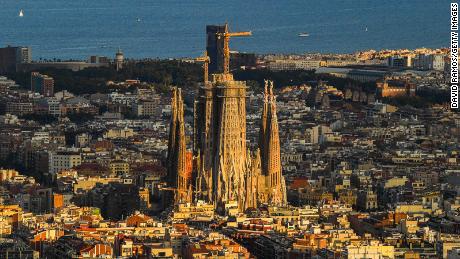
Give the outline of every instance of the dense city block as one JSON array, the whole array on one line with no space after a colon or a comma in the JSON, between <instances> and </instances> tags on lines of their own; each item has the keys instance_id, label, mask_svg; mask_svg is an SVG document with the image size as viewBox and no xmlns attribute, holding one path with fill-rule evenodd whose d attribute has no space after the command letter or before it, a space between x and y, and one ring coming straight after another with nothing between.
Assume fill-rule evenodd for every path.
<instances>
[{"instance_id":1,"label":"dense city block","mask_svg":"<svg viewBox=\"0 0 460 259\"><path fill-rule=\"evenodd\" d=\"M251 31L235 32L227 24L206 26L206 49L200 57L168 60L152 59L127 59L119 48L113 57L93 56L85 61L33 60L31 47L0 47L0 200L0 258L401 258L460 258L460 113L449 106L450 49L372 50L346 54L259 54L230 51L230 39L234 37L251 37Z\"/></svg>"}]
</instances>

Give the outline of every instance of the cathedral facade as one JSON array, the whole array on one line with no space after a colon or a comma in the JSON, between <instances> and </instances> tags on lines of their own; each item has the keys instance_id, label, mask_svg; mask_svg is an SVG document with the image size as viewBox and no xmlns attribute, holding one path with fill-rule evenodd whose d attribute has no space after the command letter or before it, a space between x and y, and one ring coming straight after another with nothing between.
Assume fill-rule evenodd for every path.
<instances>
[{"instance_id":1,"label":"cathedral facade","mask_svg":"<svg viewBox=\"0 0 460 259\"><path fill-rule=\"evenodd\" d=\"M269 81L265 82L264 96L260 130L259 146L257 150L250 151L247 146L246 131L246 82L234 80L228 69L211 74L211 81L205 81L199 88L197 92L194 107L194 119L193 144L194 166L192 176L184 180L182 168L183 161L181 157L185 157L185 138L183 112L183 102L180 93L177 89L173 90L172 105L171 127L168 152L168 174L172 185L177 188L176 197L176 202L190 202L201 200L214 204L217 211L224 212L227 204L237 204L239 210L243 211L249 208L255 208L263 204L278 205L286 205L286 188L281 166L279 134L276 110L276 100L273 90L273 82Z\"/></svg>"}]
</instances>

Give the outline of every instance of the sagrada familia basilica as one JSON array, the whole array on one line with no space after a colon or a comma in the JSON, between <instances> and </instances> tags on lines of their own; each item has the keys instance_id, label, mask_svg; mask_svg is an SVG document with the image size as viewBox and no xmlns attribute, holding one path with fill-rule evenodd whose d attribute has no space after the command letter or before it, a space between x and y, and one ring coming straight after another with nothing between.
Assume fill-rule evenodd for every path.
<instances>
[{"instance_id":1,"label":"sagrada familia basilica","mask_svg":"<svg viewBox=\"0 0 460 259\"><path fill-rule=\"evenodd\" d=\"M184 121L184 105L180 88L174 88L172 92L170 132L167 163L169 185L175 188L175 203L190 203L201 200L214 204L217 211L223 212L227 204L236 203L240 211L266 204L275 205L286 205L286 188L281 166L279 133L276 110L276 97L273 93L273 81L265 81L258 150L249 150L246 143L246 83L242 81L235 81L229 70L229 38L233 36L243 36L249 33L236 33L228 32L228 26L207 26L207 54L203 60L205 73L204 81L198 90L195 98L193 142L193 172L186 171L186 141ZM208 73L209 63L213 64L212 69Z\"/></svg>"}]
</instances>

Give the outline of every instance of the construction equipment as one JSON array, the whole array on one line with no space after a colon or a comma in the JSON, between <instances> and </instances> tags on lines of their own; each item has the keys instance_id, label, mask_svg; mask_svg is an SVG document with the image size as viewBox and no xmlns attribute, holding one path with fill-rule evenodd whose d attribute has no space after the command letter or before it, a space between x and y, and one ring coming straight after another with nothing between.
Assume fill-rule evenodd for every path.
<instances>
[{"instance_id":1,"label":"construction equipment","mask_svg":"<svg viewBox=\"0 0 460 259\"><path fill-rule=\"evenodd\" d=\"M169 187L159 187L158 189L162 191L172 191L176 192L177 190L177 188Z\"/></svg>"},{"instance_id":2,"label":"construction equipment","mask_svg":"<svg viewBox=\"0 0 460 259\"><path fill-rule=\"evenodd\" d=\"M208 81L209 75L208 69L210 61L210 57L207 55L207 51L205 51L203 56L196 58L195 61L199 62L203 62L204 76L204 83L207 84L209 80Z\"/></svg>"},{"instance_id":3,"label":"construction equipment","mask_svg":"<svg viewBox=\"0 0 460 259\"><path fill-rule=\"evenodd\" d=\"M226 22L225 27L225 31L222 33L217 33L217 36L219 40L222 36L224 40L224 45L223 49L224 55L224 60L223 69L224 69L223 73L225 74L229 74L230 66L230 56L229 41L231 37L236 37L249 36L253 35L251 31L241 32L229 32L228 29L228 25Z\"/></svg>"}]
</instances>

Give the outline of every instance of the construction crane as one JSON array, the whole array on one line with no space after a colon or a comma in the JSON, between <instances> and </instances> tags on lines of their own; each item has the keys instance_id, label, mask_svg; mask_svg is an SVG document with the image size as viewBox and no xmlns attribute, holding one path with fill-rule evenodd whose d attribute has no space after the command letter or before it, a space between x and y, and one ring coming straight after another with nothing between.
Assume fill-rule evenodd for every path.
<instances>
[{"instance_id":1,"label":"construction crane","mask_svg":"<svg viewBox=\"0 0 460 259\"><path fill-rule=\"evenodd\" d=\"M222 33L217 33L217 36L219 40L222 36L224 40L224 45L223 49L224 55L224 64L223 68L224 70L224 74L228 74L230 69L229 70L230 62L230 56L229 41L231 37L236 37L249 36L253 35L251 31L241 32L229 32L228 29L228 25L226 22L225 27L225 31Z\"/></svg>"},{"instance_id":2,"label":"construction crane","mask_svg":"<svg viewBox=\"0 0 460 259\"><path fill-rule=\"evenodd\" d=\"M160 187L157 189L164 191L175 191L173 192L177 191L177 188L169 187Z\"/></svg>"},{"instance_id":3,"label":"construction crane","mask_svg":"<svg viewBox=\"0 0 460 259\"><path fill-rule=\"evenodd\" d=\"M195 61L202 62L203 62L204 76L204 83L207 84L208 82L209 73L208 70L210 69L208 69L210 61L210 57L207 55L207 51L205 51L203 56L196 58Z\"/></svg>"}]
</instances>

